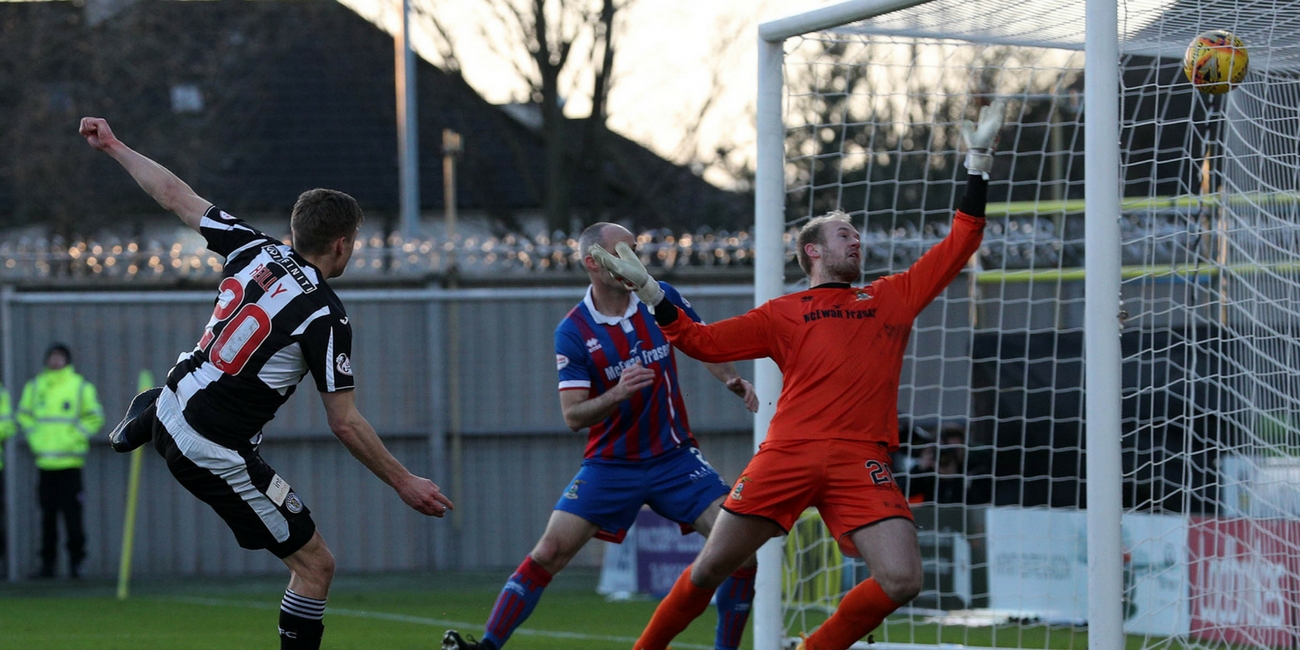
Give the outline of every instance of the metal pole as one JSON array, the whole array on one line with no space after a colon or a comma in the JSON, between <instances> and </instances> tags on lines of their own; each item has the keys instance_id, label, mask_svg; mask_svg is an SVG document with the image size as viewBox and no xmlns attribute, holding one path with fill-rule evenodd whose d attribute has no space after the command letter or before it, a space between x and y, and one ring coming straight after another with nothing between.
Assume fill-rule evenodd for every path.
<instances>
[{"instance_id":1,"label":"metal pole","mask_svg":"<svg viewBox=\"0 0 1300 650\"><path fill-rule=\"evenodd\" d=\"M812 32L825 30L830 28L928 3L933 0L848 0L843 2L793 16L764 23L759 26L759 37L771 43L779 43L788 38Z\"/></svg>"},{"instance_id":2,"label":"metal pole","mask_svg":"<svg viewBox=\"0 0 1300 650\"><path fill-rule=\"evenodd\" d=\"M400 217L402 237L409 240L418 237L420 221L418 137L417 84L415 57L409 43L410 25L410 0L403 0L401 26L395 41L396 96L400 186Z\"/></svg>"},{"instance_id":3,"label":"metal pole","mask_svg":"<svg viewBox=\"0 0 1300 650\"><path fill-rule=\"evenodd\" d=\"M1111 650L1124 647L1123 614L1122 518L1120 421L1121 405L1120 292L1121 288L1120 237L1119 68L1118 15L1116 0L1086 0L1085 79L1085 201L1087 216L1085 227L1085 364L1088 395L1086 407L1088 596L1089 650Z\"/></svg>"},{"instance_id":4,"label":"metal pole","mask_svg":"<svg viewBox=\"0 0 1300 650\"><path fill-rule=\"evenodd\" d=\"M459 316L458 301L453 297L445 307L446 323L447 356L445 365L447 381L448 435L450 445L451 497L456 502L464 495L463 448L460 373ZM447 289L455 289L458 284L456 219L455 162L462 149L460 135L449 129L444 129L443 135L444 204L448 245L445 254L445 276ZM452 511L451 521L458 551L461 547L462 532L464 519L460 509Z\"/></svg>"},{"instance_id":5,"label":"metal pole","mask_svg":"<svg viewBox=\"0 0 1300 650\"><path fill-rule=\"evenodd\" d=\"M429 383L430 461L430 476L453 501L458 508L463 507L449 480L451 473L447 453L448 422L440 417L447 412L447 377L432 372ZM444 298L431 295L424 298L426 302L427 335L429 343L426 347L428 367L433 369L446 368L446 350L440 345L438 340L445 322ZM433 569L438 570L463 568L463 557L460 552L458 540L448 528L447 522L435 522L433 529Z\"/></svg>"},{"instance_id":6,"label":"metal pole","mask_svg":"<svg viewBox=\"0 0 1300 650\"><path fill-rule=\"evenodd\" d=\"M456 183L456 160L463 151L462 140L460 134L450 129L443 129L443 174L446 235L449 245L445 259L444 269L450 279L457 272L456 246L457 226Z\"/></svg>"}]
</instances>

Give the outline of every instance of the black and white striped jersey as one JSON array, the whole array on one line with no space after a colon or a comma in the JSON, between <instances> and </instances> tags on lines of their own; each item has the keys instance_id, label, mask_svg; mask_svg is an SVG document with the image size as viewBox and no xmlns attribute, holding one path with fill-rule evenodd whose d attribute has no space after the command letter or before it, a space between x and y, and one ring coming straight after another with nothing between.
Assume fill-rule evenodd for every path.
<instances>
[{"instance_id":1,"label":"black and white striped jersey","mask_svg":"<svg viewBox=\"0 0 1300 650\"><path fill-rule=\"evenodd\" d=\"M195 349L182 355L167 377L167 387L175 393L184 417L197 433L219 444L236 449L248 447L309 371L321 393L354 388L351 366L352 331L344 307L321 273L290 247L213 206L203 217L199 226L210 250L227 258L213 313Z\"/></svg>"}]
</instances>

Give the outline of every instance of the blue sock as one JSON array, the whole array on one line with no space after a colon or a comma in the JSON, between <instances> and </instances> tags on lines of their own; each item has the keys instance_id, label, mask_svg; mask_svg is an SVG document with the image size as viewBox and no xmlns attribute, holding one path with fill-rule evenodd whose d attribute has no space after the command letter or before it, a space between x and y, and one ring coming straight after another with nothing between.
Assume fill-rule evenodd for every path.
<instances>
[{"instance_id":1,"label":"blue sock","mask_svg":"<svg viewBox=\"0 0 1300 650\"><path fill-rule=\"evenodd\" d=\"M483 640L484 644L491 644L494 648L501 649L511 635L529 616L539 601L543 591L552 579L552 575L527 555L515 572L509 579L503 588L490 615Z\"/></svg>"},{"instance_id":2,"label":"blue sock","mask_svg":"<svg viewBox=\"0 0 1300 650\"><path fill-rule=\"evenodd\" d=\"M736 650L739 646L751 611L756 571L756 567L742 567L730 575L719 587L716 592L716 603L718 614L715 642L715 650Z\"/></svg>"}]
</instances>

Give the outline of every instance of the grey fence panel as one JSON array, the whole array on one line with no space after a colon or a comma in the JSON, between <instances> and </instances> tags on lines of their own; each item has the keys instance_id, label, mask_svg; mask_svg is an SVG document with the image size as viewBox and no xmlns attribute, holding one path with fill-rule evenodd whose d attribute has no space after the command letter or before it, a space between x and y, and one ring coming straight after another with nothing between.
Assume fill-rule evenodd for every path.
<instances>
[{"instance_id":1,"label":"grey fence panel","mask_svg":"<svg viewBox=\"0 0 1300 650\"><path fill-rule=\"evenodd\" d=\"M517 564L543 531L551 509L580 463L586 435L566 430L559 412L553 346L553 328L583 294L576 287L532 290L424 290L340 292L355 324L354 363L358 378L358 405L399 459L415 472L431 477L457 500L456 514L442 521L416 515L330 436L314 386L308 378L268 428L263 456L302 494L345 571L431 569L436 555L449 567L509 568ZM160 381L179 353L192 348L212 307L209 291L178 294L17 294L11 302L8 341L14 391L40 368L41 354L52 339L71 344L77 369L98 385L111 427L135 391L139 370L151 369ZM134 566L139 575L238 575L283 572L282 564L268 553L245 553L213 512L175 484L160 458L146 449L141 477ZM728 481L734 481L752 454L752 415L699 362L677 355L690 421L706 455ZM92 448L86 471L90 554L85 568L93 575L111 575L117 570L130 459L110 452L101 437ZM953 287L947 307L923 316L912 344L921 351L907 382L914 386L941 386L907 402L947 411L970 373L956 361L968 343L938 326L967 316L966 288ZM23 574L35 568L38 536L34 469L21 444L7 465L19 487L13 517L21 532L11 545ZM753 305L747 287L680 287L707 322L744 313ZM433 404L457 391L463 436L459 472L453 474L451 445L440 446L452 413ZM595 544L575 561L589 566L599 562L602 545ZM445 361L454 353L459 362L458 386L452 387ZM737 364L743 376L752 378L752 363Z\"/></svg>"},{"instance_id":2,"label":"grey fence panel","mask_svg":"<svg viewBox=\"0 0 1300 650\"><path fill-rule=\"evenodd\" d=\"M8 383L16 400L25 383L42 369L44 351L51 342L64 342L71 348L73 364L79 373L96 386L101 402L113 422L136 392L140 370L151 370L160 382L180 352L193 347L211 310L211 303L185 302L146 303L132 302L133 295L125 294L122 299L90 302L74 293L59 302L20 302L12 306L14 332L6 333L14 339L14 375Z\"/></svg>"},{"instance_id":3,"label":"grey fence panel","mask_svg":"<svg viewBox=\"0 0 1300 650\"><path fill-rule=\"evenodd\" d=\"M440 345L443 341L429 341L427 300L383 301L349 300L345 293L344 299L356 331L361 333L354 339L353 369L358 382L358 401L365 406L365 415L380 432L423 432L441 424L438 414L432 412L428 404L429 386L443 370L430 366L430 345ZM318 397L312 408L323 416ZM303 386L304 391L316 393L311 387Z\"/></svg>"},{"instance_id":4,"label":"grey fence panel","mask_svg":"<svg viewBox=\"0 0 1300 650\"><path fill-rule=\"evenodd\" d=\"M582 297L582 290L538 292L536 298L523 295L481 300L461 301L447 305L445 316L456 321L458 348L452 351L458 361L458 385L448 387L459 393L461 431L467 433L553 433L566 431L558 401L554 343L554 330L558 323Z\"/></svg>"},{"instance_id":5,"label":"grey fence panel","mask_svg":"<svg viewBox=\"0 0 1300 650\"><path fill-rule=\"evenodd\" d=\"M26 575L38 566L40 524L36 501L37 495L37 475L31 456L24 445L12 444L8 447L14 453L6 454L4 472L8 490L6 495L9 506L5 511L7 531L13 531L7 537L7 553L17 560L18 576Z\"/></svg>"},{"instance_id":6,"label":"grey fence panel","mask_svg":"<svg viewBox=\"0 0 1300 650\"><path fill-rule=\"evenodd\" d=\"M395 491L375 477L335 441L303 441L289 442L263 451L264 458L291 483L312 511L320 531L337 557L340 569L352 571L385 571L415 569L427 566L432 553L432 528L448 523L418 513L402 502ZM390 451L413 472L428 475L428 448L423 436L399 437L389 435L385 441Z\"/></svg>"},{"instance_id":7,"label":"grey fence panel","mask_svg":"<svg viewBox=\"0 0 1300 650\"><path fill-rule=\"evenodd\" d=\"M377 300L370 294L351 294L339 292L347 310L354 335L351 362L357 387L356 394L358 408L379 433L425 431L441 424L428 407L429 384L441 370L430 367L426 297L396 295L396 299ZM311 377L307 376L298 386L295 394L280 410L276 417L266 428L267 435L322 436L330 435L318 392Z\"/></svg>"},{"instance_id":8,"label":"grey fence panel","mask_svg":"<svg viewBox=\"0 0 1300 650\"><path fill-rule=\"evenodd\" d=\"M212 296L205 292L178 294L154 294L152 301L139 301L140 294L121 294L120 300L104 300L112 294L66 294L22 295L13 307L13 332L9 333L15 342L14 392L20 391L22 383L41 369L43 351L53 341L63 341L72 348L76 369L99 388L101 399L110 415L120 412L135 393L140 370L151 370L160 383L180 354L193 348L211 311ZM359 380L358 405L379 431L424 431L434 424L426 403L432 370L423 360L428 358L427 295L418 292L406 300L357 300L346 303L355 325L354 356ZM313 382L308 377L296 390L307 397L293 396L267 428L269 434L329 435Z\"/></svg>"},{"instance_id":9,"label":"grey fence panel","mask_svg":"<svg viewBox=\"0 0 1300 650\"><path fill-rule=\"evenodd\" d=\"M453 532L459 551L461 566L471 568L516 566L530 550L543 531L553 508L562 491L580 466L585 435L570 432L561 434L539 435L474 436L467 439L464 454L464 486L457 494L457 509L453 515ZM577 565L591 565L593 549L589 548L573 560Z\"/></svg>"},{"instance_id":10,"label":"grey fence panel","mask_svg":"<svg viewBox=\"0 0 1300 650\"><path fill-rule=\"evenodd\" d=\"M428 568L433 552L433 526L450 526L450 522L421 515L404 504L393 490L373 476L336 441L323 439L299 439L263 444L262 455L303 499L337 560L340 571L390 571ZM228 528L210 508L196 499L173 480L162 458L147 447L142 460L133 560L134 575L195 575L230 576L284 572L284 565L270 553L241 550ZM91 451L84 473L88 554L84 567L88 576L115 576L121 554L129 459L97 444ZM24 575L38 567L39 515L35 494L35 473L25 452L15 464L23 494L17 516L22 533L13 546ZM427 473L428 447L423 437L389 437L385 444L412 471Z\"/></svg>"},{"instance_id":11,"label":"grey fence panel","mask_svg":"<svg viewBox=\"0 0 1300 650\"><path fill-rule=\"evenodd\" d=\"M457 499L457 510L452 517L462 568L506 568L515 566L532 548L544 530L556 502L580 466L585 438L583 434L569 433L550 435L471 436L466 439L464 458L465 487ZM752 455L752 433L745 431L717 432L700 436L701 447L706 457L728 482L734 482ZM588 544L572 563L577 566L599 566L604 544Z\"/></svg>"}]
</instances>

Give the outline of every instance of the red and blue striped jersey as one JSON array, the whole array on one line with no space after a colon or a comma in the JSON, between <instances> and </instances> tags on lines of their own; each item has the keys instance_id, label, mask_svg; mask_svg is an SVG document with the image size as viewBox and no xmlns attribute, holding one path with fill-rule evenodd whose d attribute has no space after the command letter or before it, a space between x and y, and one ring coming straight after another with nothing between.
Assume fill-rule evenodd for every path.
<instances>
[{"instance_id":1,"label":"red and blue striped jersey","mask_svg":"<svg viewBox=\"0 0 1300 650\"><path fill-rule=\"evenodd\" d=\"M619 317L606 316L596 311L589 286L586 297L566 315L555 330L556 356L560 390L584 390L593 398L617 385L623 371L637 360L656 373L651 385L620 404L610 417L590 427L584 458L597 461L633 462L651 459L684 445L698 446L691 433L681 392L673 347L659 328L648 308L633 294L627 311ZM676 289L661 281L667 300L678 306L691 319L700 323L700 317Z\"/></svg>"}]
</instances>

